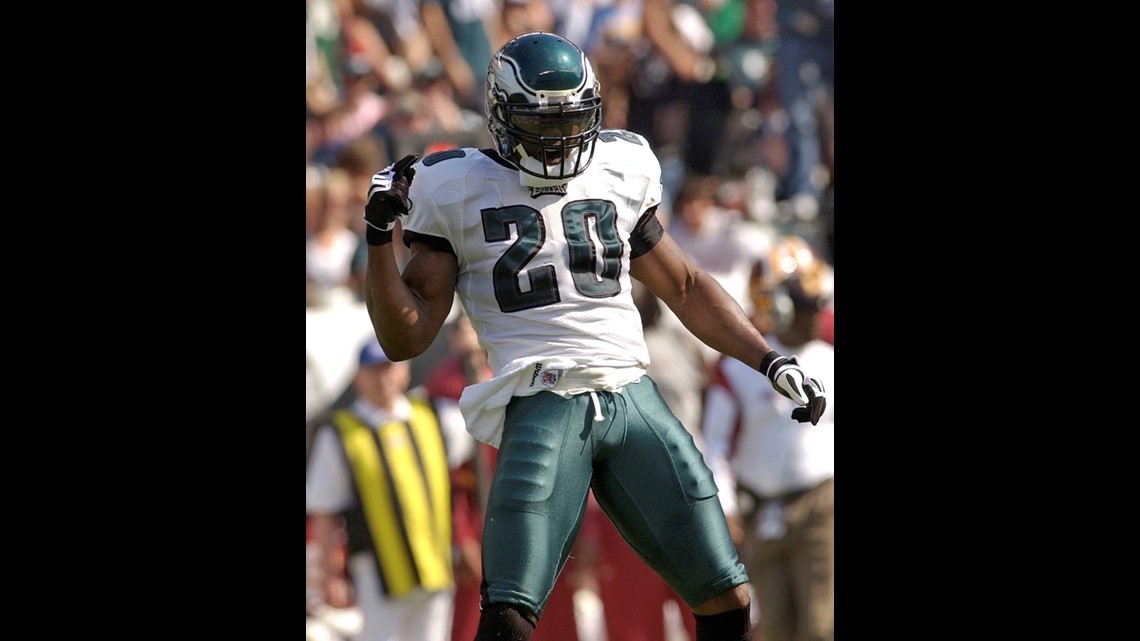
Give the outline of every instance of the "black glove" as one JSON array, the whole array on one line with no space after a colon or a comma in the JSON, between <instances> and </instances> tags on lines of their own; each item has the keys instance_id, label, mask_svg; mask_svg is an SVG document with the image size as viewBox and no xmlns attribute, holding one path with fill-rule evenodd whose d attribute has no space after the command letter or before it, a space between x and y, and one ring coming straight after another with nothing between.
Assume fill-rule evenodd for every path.
<instances>
[{"instance_id":1,"label":"black glove","mask_svg":"<svg viewBox=\"0 0 1140 641\"><path fill-rule=\"evenodd\" d=\"M818 379L808 377L799 365L797 356L785 357L773 351L765 356L761 363L759 371L767 376L776 391L802 406L793 410L791 417L800 422L810 421L813 425L817 424L826 407L826 396L823 385Z\"/></svg>"},{"instance_id":2,"label":"black glove","mask_svg":"<svg viewBox=\"0 0 1140 641\"><path fill-rule=\"evenodd\" d=\"M391 242L393 229L398 216L406 215L409 210L408 192L416 171L411 166L419 159L419 155L410 154L373 175L365 207L364 218L366 222L366 239L369 245L382 245Z\"/></svg>"}]
</instances>

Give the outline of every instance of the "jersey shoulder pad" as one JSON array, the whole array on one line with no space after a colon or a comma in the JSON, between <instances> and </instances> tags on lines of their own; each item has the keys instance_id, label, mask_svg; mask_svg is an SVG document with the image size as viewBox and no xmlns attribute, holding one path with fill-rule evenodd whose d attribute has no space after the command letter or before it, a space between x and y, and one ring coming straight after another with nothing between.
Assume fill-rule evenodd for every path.
<instances>
[{"instance_id":1,"label":"jersey shoulder pad","mask_svg":"<svg viewBox=\"0 0 1140 641\"><path fill-rule=\"evenodd\" d=\"M617 129L603 129L599 134L597 141L594 161L609 168L628 174L640 172L651 176L660 174L660 163L645 137L634 132Z\"/></svg>"},{"instance_id":2,"label":"jersey shoulder pad","mask_svg":"<svg viewBox=\"0 0 1140 641\"><path fill-rule=\"evenodd\" d=\"M457 180L462 181L483 156L476 148L455 148L435 152L424 157L416 164L416 173L411 185L411 189L426 194L433 193L442 186Z\"/></svg>"}]
</instances>

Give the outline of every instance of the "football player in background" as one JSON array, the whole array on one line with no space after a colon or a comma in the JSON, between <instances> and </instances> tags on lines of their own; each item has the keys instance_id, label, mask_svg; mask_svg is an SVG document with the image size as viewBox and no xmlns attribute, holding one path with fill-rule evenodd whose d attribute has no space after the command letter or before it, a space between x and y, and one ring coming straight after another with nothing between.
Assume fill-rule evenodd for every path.
<instances>
[{"instance_id":1,"label":"football player in background","mask_svg":"<svg viewBox=\"0 0 1140 641\"><path fill-rule=\"evenodd\" d=\"M495 149L460 148L404 158L374 175L365 212L369 250L365 301L378 339L394 360L411 359L430 347L450 311L456 292L486 351L493 378L465 388L460 403L469 433L499 450L484 526L482 610L476 641L528 641L581 527L589 490L628 543L684 600L696 615L696 641L750 640L748 578L731 539L713 477L691 435L674 416L646 371L649 359L630 279L642 281L702 342L761 371L777 391L795 401L794 419L816 423L827 405L822 382L807 375L794 358L774 351L731 296L677 247L654 215L661 200L660 163L642 135L622 130L602 130L600 86L581 48L554 34L534 32L511 39L493 57L486 76L486 109ZM402 271L395 259L391 239L398 218L411 256Z\"/></svg>"},{"instance_id":2,"label":"football player in background","mask_svg":"<svg viewBox=\"0 0 1140 641\"><path fill-rule=\"evenodd\" d=\"M727 355L720 360L706 394L702 422L706 459L720 487L720 498L751 581L759 613L758 637L767 641L834 640L834 389L828 389L828 405L817 425L805 425L787 417L792 402L774 392L764 377L747 365ZM754 324L777 350L796 352L804 367L831 380L835 366L833 345L818 337L821 313L832 295L832 269L802 237L786 236L775 241L767 259L756 262L750 280Z\"/></svg>"}]
</instances>

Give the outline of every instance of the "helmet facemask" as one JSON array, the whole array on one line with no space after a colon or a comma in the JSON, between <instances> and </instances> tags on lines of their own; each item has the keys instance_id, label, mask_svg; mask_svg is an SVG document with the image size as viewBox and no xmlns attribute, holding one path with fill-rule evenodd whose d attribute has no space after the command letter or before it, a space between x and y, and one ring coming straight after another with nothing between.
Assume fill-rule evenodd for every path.
<instances>
[{"instance_id":1,"label":"helmet facemask","mask_svg":"<svg viewBox=\"0 0 1140 641\"><path fill-rule=\"evenodd\" d=\"M600 127L599 100L594 100L595 105L583 107L561 104L546 108L536 109L527 104L517 108L509 102L505 105L506 119L506 138L513 156L509 157L527 174L539 178L564 182L583 171L592 159L593 145Z\"/></svg>"}]
</instances>

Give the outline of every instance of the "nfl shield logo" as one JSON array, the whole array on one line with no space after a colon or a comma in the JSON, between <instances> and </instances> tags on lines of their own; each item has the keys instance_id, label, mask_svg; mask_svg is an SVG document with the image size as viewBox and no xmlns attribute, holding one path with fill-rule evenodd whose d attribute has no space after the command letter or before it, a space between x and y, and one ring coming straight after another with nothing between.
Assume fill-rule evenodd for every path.
<instances>
[{"instance_id":1,"label":"nfl shield logo","mask_svg":"<svg viewBox=\"0 0 1140 641\"><path fill-rule=\"evenodd\" d=\"M541 383L548 388L552 388L556 385L564 370L558 369L551 369L543 372L541 376Z\"/></svg>"}]
</instances>

